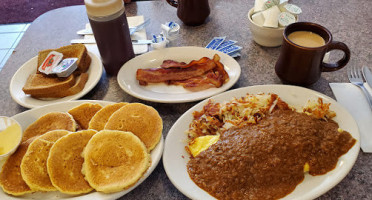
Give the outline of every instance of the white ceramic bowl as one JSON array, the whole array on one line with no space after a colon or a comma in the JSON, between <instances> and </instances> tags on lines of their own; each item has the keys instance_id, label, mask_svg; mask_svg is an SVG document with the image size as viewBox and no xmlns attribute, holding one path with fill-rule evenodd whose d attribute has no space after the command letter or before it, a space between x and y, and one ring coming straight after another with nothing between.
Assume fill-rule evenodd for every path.
<instances>
[{"instance_id":1,"label":"white ceramic bowl","mask_svg":"<svg viewBox=\"0 0 372 200\"><path fill-rule=\"evenodd\" d=\"M254 8L253 8L249 10L247 17L248 17L249 27L252 34L253 40L258 44L262 46L269 47L276 47L281 45L283 40L283 34L285 27L273 28L271 28L259 26L253 22L251 17L253 13Z\"/></svg>"},{"instance_id":2,"label":"white ceramic bowl","mask_svg":"<svg viewBox=\"0 0 372 200\"><path fill-rule=\"evenodd\" d=\"M17 143L11 150L4 154L0 155L0 161L4 160L5 159L9 156L15 152L21 142L23 135L22 127L20 125L17 121L12 118L3 116L0 116L0 132L1 132L11 125L16 124L19 126L20 130L20 133L19 131L20 136L17 142Z\"/></svg>"}]
</instances>

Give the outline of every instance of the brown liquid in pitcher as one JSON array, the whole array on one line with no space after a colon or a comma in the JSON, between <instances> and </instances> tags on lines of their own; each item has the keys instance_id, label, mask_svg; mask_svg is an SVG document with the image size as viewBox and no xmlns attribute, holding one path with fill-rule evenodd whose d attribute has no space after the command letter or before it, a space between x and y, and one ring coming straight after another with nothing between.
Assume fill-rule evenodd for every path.
<instances>
[{"instance_id":1,"label":"brown liquid in pitcher","mask_svg":"<svg viewBox=\"0 0 372 200\"><path fill-rule=\"evenodd\" d=\"M99 51L101 55L102 62L105 68L107 74L116 75L122 66L122 65L135 56L134 53L132 43L130 37L127 19L125 13L124 13L117 18L109 21L100 22L89 19Z\"/></svg>"}]
</instances>

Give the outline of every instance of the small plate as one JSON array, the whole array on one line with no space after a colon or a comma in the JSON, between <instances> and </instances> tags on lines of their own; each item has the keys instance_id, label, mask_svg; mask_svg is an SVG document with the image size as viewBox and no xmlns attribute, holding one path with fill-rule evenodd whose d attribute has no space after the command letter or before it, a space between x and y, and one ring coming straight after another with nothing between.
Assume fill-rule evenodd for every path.
<instances>
[{"instance_id":1,"label":"small plate","mask_svg":"<svg viewBox=\"0 0 372 200\"><path fill-rule=\"evenodd\" d=\"M102 63L100 59L94 54L88 51L88 53L92 60L89 68L87 72L89 75L88 80L83 90L77 94L65 97L48 100L44 100L33 98L29 95L25 94L22 89L25 85L26 81L30 74L36 73L37 65L37 56L33 57L21 66L15 73L12 78L10 82L10 86L9 88L11 96L17 103L25 107L30 108L47 105L53 103L74 100L78 99L88 93L99 81L101 77L103 70Z\"/></svg>"},{"instance_id":2,"label":"small plate","mask_svg":"<svg viewBox=\"0 0 372 200\"><path fill-rule=\"evenodd\" d=\"M159 162L162 155L164 143L163 136L161 139L155 148L151 152L151 165L147 171L137 183L131 187L125 190L119 192L106 194L101 192L94 191L87 194L81 195L71 195L63 194L59 192L37 192L19 197L15 197L10 195L5 194L0 186L0 200L21 199L44 199L53 200L57 199L80 200L88 200L92 199L103 200L112 200L117 199L122 196L128 193L142 183L153 171ZM18 114L13 116L12 118L19 122L19 123L24 131L29 125L35 121L40 117L48 113L53 112L66 112L70 109L79 105L86 102L97 103L101 104L102 106L109 105L115 102L104 101L82 100L76 101L61 102L35 108ZM3 163L0 161L0 170L2 167Z\"/></svg>"},{"instance_id":3,"label":"small plate","mask_svg":"<svg viewBox=\"0 0 372 200\"><path fill-rule=\"evenodd\" d=\"M341 181L349 172L357 159L360 147L360 140L358 127L354 119L344 107L331 98L318 92L305 88L295 86L279 85L259 85L232 90L215 96L210 98L217 102L231 101L233 97L244 97L247 93L256 94L261 92L268 93L275 93L283 100L294 107L299 108L305 105L308 100L317 100L319 96L326 103L331 103L330 109L336 112L337 116L334 119L342 129L347 131L357 140L355 144L347 153L340 157L336 166L333 170L324 175L316 176L305 174L305 179L298 185L294 191L283 198L283 200L295 200L299 199L303 200L316 198L328 191ZM209 99L206 99L188 110L177 120L170 130L166 138L163 156L163 162L164 168L169 178L176 188L191 199L196 199L209 200L216 199L197 186L190 178L187 171L187 164L189 160L189 155L184 148L187 144L187 134L184 132L189 129L189 125L193 119L192 114L195 111L200 111Z\"/></svg>"},{"instance_id":4,"label":"small plate","mask_svg":"<svg viewBox=\"0 0 372 200\"><path fill-rule=\"evenodd\" d=\"M240 65L232 57L218 51L200 47L175 47L171 48L168 48L157 50L135 57L122 66L118 74L117 79L120 86L124 91L131 95L141 99L155 102L168 103L179 103L197 101L220 93L228 89L234 85L240 77L241 69ZM229 76L229 81L219 88L211 88L197 92L193 92L185 89L181 86L167 85L165 83L151 84L144 86L139 85L138 80L136 80L136 70L142 68L155 68L160 66L164 60L170 59L175 61L188 63L193 60L198 60L203 57L213 58L214 54L218 54L221 58L221 63L224 64L226 70Z\"/></svg>"}]
</instances>

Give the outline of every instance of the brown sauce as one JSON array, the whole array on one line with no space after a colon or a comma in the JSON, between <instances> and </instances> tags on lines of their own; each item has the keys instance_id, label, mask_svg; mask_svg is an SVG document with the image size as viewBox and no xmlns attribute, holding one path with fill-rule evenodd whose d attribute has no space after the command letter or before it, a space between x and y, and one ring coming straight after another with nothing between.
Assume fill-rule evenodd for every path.
<instances>
[{"instance_id":1,"label":"brown sauce","mask_svg":"<svg viewBox=\"0 0 372 200\"><path fill-rule=\"evenodd\" d=\"M222 133L219 141L188 162L187 166L189 175L196 184L213 196L219 199L276 199L281 198L292 192L295 188L304 178L304 166L307 162L310 166L309 175L322 175L335 168L339 157L346 153L356 141L347 131L338 132L338 124L332 120L328 121L319 120L302 113L298 113L290 110L284 110L278 109L255 125L232 128Z\"/></svg>"},{"instance_id":2,"label":"brown sauce","mask_svg":"<svg viewBox=\"0 0 372 200\"><path fill-rule=\"evenodd\" d=\"M96 21L92 19L89 19L99 51L101 56L102 62L105 68L106 73L110 75L116 75L120 69L126 62L135 57L129 31L128 24L125 12L123 12L120 16L114 19L107 21Z\"/></svg>"}]
</instances>

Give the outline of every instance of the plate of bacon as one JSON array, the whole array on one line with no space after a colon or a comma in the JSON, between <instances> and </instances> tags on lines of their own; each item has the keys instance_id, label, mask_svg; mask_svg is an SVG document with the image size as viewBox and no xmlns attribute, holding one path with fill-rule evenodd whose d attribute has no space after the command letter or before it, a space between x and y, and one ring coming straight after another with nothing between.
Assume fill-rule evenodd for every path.
<instances>
[{"instance_id":1,"label":"plate of bacon","mask_svg":"<svg viewBox=\"0 0 372 200\"><path fill-rule=\"evenodd\" d=\"M240 77L241 69L239 64L233 58L228 55L218 51L199 47L174 47L153 51L133 58L122 66L117 76L118 83L124 91L133 96L144 100L165 103L179 103L196 101L201 100L225 91L234 85Z\"/></svg>"}]
</instances>

